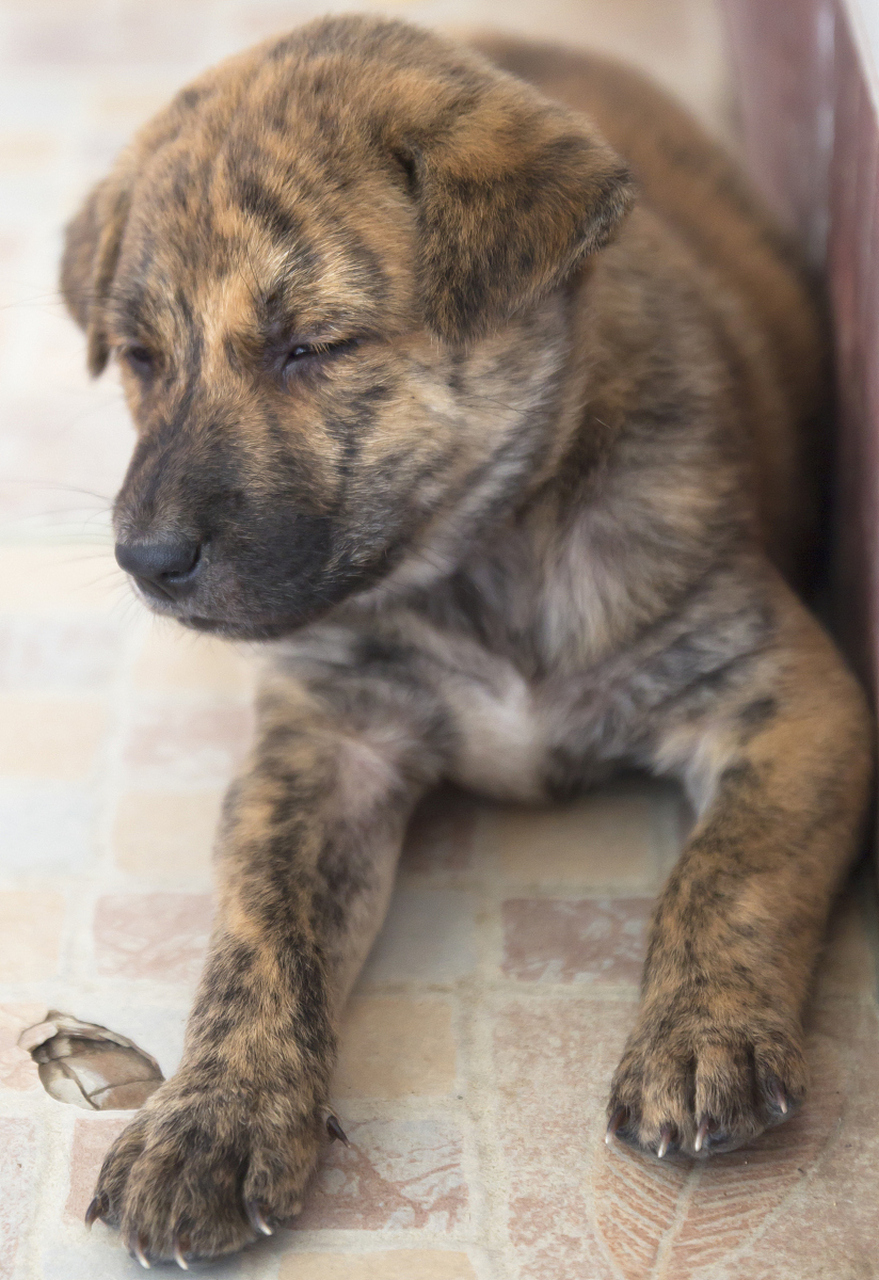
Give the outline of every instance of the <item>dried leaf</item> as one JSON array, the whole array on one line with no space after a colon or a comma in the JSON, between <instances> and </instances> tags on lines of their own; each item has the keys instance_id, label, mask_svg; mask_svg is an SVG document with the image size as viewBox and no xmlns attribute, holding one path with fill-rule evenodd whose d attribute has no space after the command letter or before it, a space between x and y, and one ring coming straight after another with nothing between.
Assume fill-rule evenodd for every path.
<instances>
[{"instance_id":1,"label":"dried leaf","mask_svg":"<svg viewBox=\"0 0 879 1280\"><path fill-rule=\"evenodd\" d=\"M58 1100L88 1109L101 1110L139 1108L164 1079L157 1061L127 1038L100 1025L83 1022L72 1015L50 1010L46 1021L25 1030L19 1038L19 1046L28 1051L38 1066L40 1079L49 1094Z\"/></svg>"}]
</instances>

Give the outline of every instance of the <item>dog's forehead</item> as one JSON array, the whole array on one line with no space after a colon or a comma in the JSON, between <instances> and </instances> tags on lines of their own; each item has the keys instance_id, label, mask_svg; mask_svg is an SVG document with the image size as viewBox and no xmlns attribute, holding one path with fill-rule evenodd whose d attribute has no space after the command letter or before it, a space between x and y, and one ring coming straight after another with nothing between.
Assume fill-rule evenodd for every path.
<instances>
[{"instance_id":1,"label":"dog's forehead","mask_svg":"<svg viewBox=\"0 0 879 1280\"><path fill-rule=\"evenodd\" d=\"M260 116L242 112L217 146L217 115L206 113L145 161L134 189L113 294L116 316L139 321L171 312L198 317L209 336L285 323L304 335L394 327L409 315L411 304L412 219L404 198L378 167L326 151L309 131L263 129Z\"/></svg>"},{"instance_id":2,"label":"dog's forehead","mask_svg":"<svg viewBox=\"0 0 879 1280\"><path fill-rule=\"evenodd\" d=\"M145 328L144 316L165 333L184 324L187 315L211 316L211 329L221 335L220 313L239 328L255 328L268 304L282 303L301 330L335 328L392 332L409 327L422 311L414 282L417 268L416 214L400 168L389 125L403 109L415 119L434 110L439 99L463 94L460 69L435 51L432 38L391 24L355 19L323 22L228 60L190 85L138 135L128 159L136 173L109 309L116 329Z\"/></svg>"}]
</instances>

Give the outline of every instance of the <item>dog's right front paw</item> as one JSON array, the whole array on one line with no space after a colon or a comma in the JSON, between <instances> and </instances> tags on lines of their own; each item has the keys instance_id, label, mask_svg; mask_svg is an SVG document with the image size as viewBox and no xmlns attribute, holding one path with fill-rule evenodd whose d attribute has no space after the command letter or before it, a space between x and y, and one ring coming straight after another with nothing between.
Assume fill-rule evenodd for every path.
<instances>
[{"instance_id":1,"label":"dog's right front paw","mask_svg":"<svg viewBox=\"0 0 879 1280\"><path fill-rule=\"evenodd\" d=\"M806 1070L797 1034L789 1021L752 1012L744 1001L734 1016L726 1006L723 1014L700 1016L678 996L664 1004L654 1001L633 1032L614 1077L608 1109L608 1140L616 1137L661 1158L669 1151L702 1156L732 1150L754 1139L767 1128L788 1118L799 1107L805 1092Z\"/></svg>"},{"instance_id":2,"label":"dog's right front paw","mask_svg":"<svg viewBox=\"0 0 879 1280\"><path fill-rule=\"evenodd\" d=\"M131 1253L145 1266L157 1261L175 1261L186 1270L191 1260L215 1258L235 1251L301 1210L301 1199L326 1136L344 1138L337 1121L314 1103L300 1105L287 1094L262 1092L252 1097L229 1090L197 1090L175 1077L159 1089L113 1145L101 1169L96 1194L85 1218L89 1224L99 1218L119 1229Z\"/></svg>"}]
</instances>

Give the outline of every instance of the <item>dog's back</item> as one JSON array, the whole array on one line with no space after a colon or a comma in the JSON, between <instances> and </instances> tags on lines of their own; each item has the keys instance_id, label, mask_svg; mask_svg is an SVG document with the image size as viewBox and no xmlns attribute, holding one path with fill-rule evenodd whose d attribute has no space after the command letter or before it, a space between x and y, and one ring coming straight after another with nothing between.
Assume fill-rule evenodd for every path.
<instances>
[{"instance_id":1,"label":"dog's back","mask_svg":"<svg viewBox=\"0 0 879 1280\"><path fill-rule=\"evenodd\" d=\"M815 540L814 518L828 404L827 340L815 287L797 247L762 205L725 149L716 143L678 102L639 72L610 58L493 35L480 35L472 42L494 63L593 119L607 140L630 163L640 188L639 213L661 217L666 235L672 229L699 264L691 278L715 317L722 343L736 354L736 376L743 420L750 428L757 499L767 545L780 566L800 582L807 576Z\"/></svg>"}]
</instances>

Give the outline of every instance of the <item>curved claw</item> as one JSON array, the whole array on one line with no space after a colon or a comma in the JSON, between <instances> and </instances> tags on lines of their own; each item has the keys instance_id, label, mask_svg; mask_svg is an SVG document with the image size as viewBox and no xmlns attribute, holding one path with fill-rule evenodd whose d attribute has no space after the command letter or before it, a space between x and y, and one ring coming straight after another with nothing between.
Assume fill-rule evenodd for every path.
<instances>
[{"instance_id":1,"label":"curved claw","mask_svg":"<svg viewBox=\"0 0 879 1280\"><path fill-rule=\"evenodd\" d=\"M350 1148L351 1144L338 1119L333 1113L328 1113L326 1117L326 1126L331 1141L340 1140L344 1146Z\"/></svg>"},{"instance_id":2,"label":"curved claw","mask_svg":"<svg viewBox=\"0 0 879 1280\"><path fill-rule=\"evenodd\" d=\"M151 1264L144 1251L145 1237L141 1234L133 1234L129 1239L129 1250L144 1269L151 1269Z\"/></svg>"},{"instance_id":3,"label":"curved claw","mask_svg":"<svg viewBox=\"0 0 879 1280\"><path fill-rule=\"evenodd\" d=\"M628 1118L628 1108L625 1106L619 1106L609 1121L606 1131L605 1140L606 1145L611 1145L617 1132L622 1125Z\"/></svg>"},{"instance_id":4,"label":"curved claw","mask_svg":"<svg viewBox=\"0 0 879 1280\"><path fill-rule=\"evenodd\" d=\"M657 1150L657 1156L660 1160L666 1155L669 1149L671 1142L672 1126L667 1124L662 1126L660 1133L660 1141Z\"/></svg>"},{"instance_id":5,"label":"curved claw","mask_svg":"<svg viewBox=\"0 0 879 1280\"><path fill-rule=\"evenodd\" d=\"M697 1154L701 1151L705 1140L710 1130L710 1121L708 1117L703 1117L700 1123L694 1142L694 1150Z\"/></svg>"},{"instance_id":6,"label":"curved claw","mask_svg":"<svg viewBox=\"0 0 879 1280\"><path fill-rule=\"evenodd\" d=\"M84 1219L86 1226L91 1229L95 1221L102 1219L103 1215L106 1211L106 1205L102 1195L96 1195L90 1203L86 1211Z\"/></svg>"},{"instance_id":7,"label":"curved claw","mask_svg":"<svg viewBox=\"0 0 879 1280\"><path fill-rule=\"evenodd\" d=\"M175 1238L173 1256L174 1260L181 1269L185 1271L189 1271L189 1265L184 1256L179 1238Z\"/></svg>"},{"instance_id":8,"label":"curved claw","mask_svg":"<svg viewBox=\"0 0 879 1280\"><path fill-rule=\"evenodd\" d=\"M256 1201L249 1200L245 1202L245 1206L248 1218L253 1228L257 1231L267 1236L274 1235L274 1230L266 1221L261 1208Z\"/></svg>"}]
</instances>

